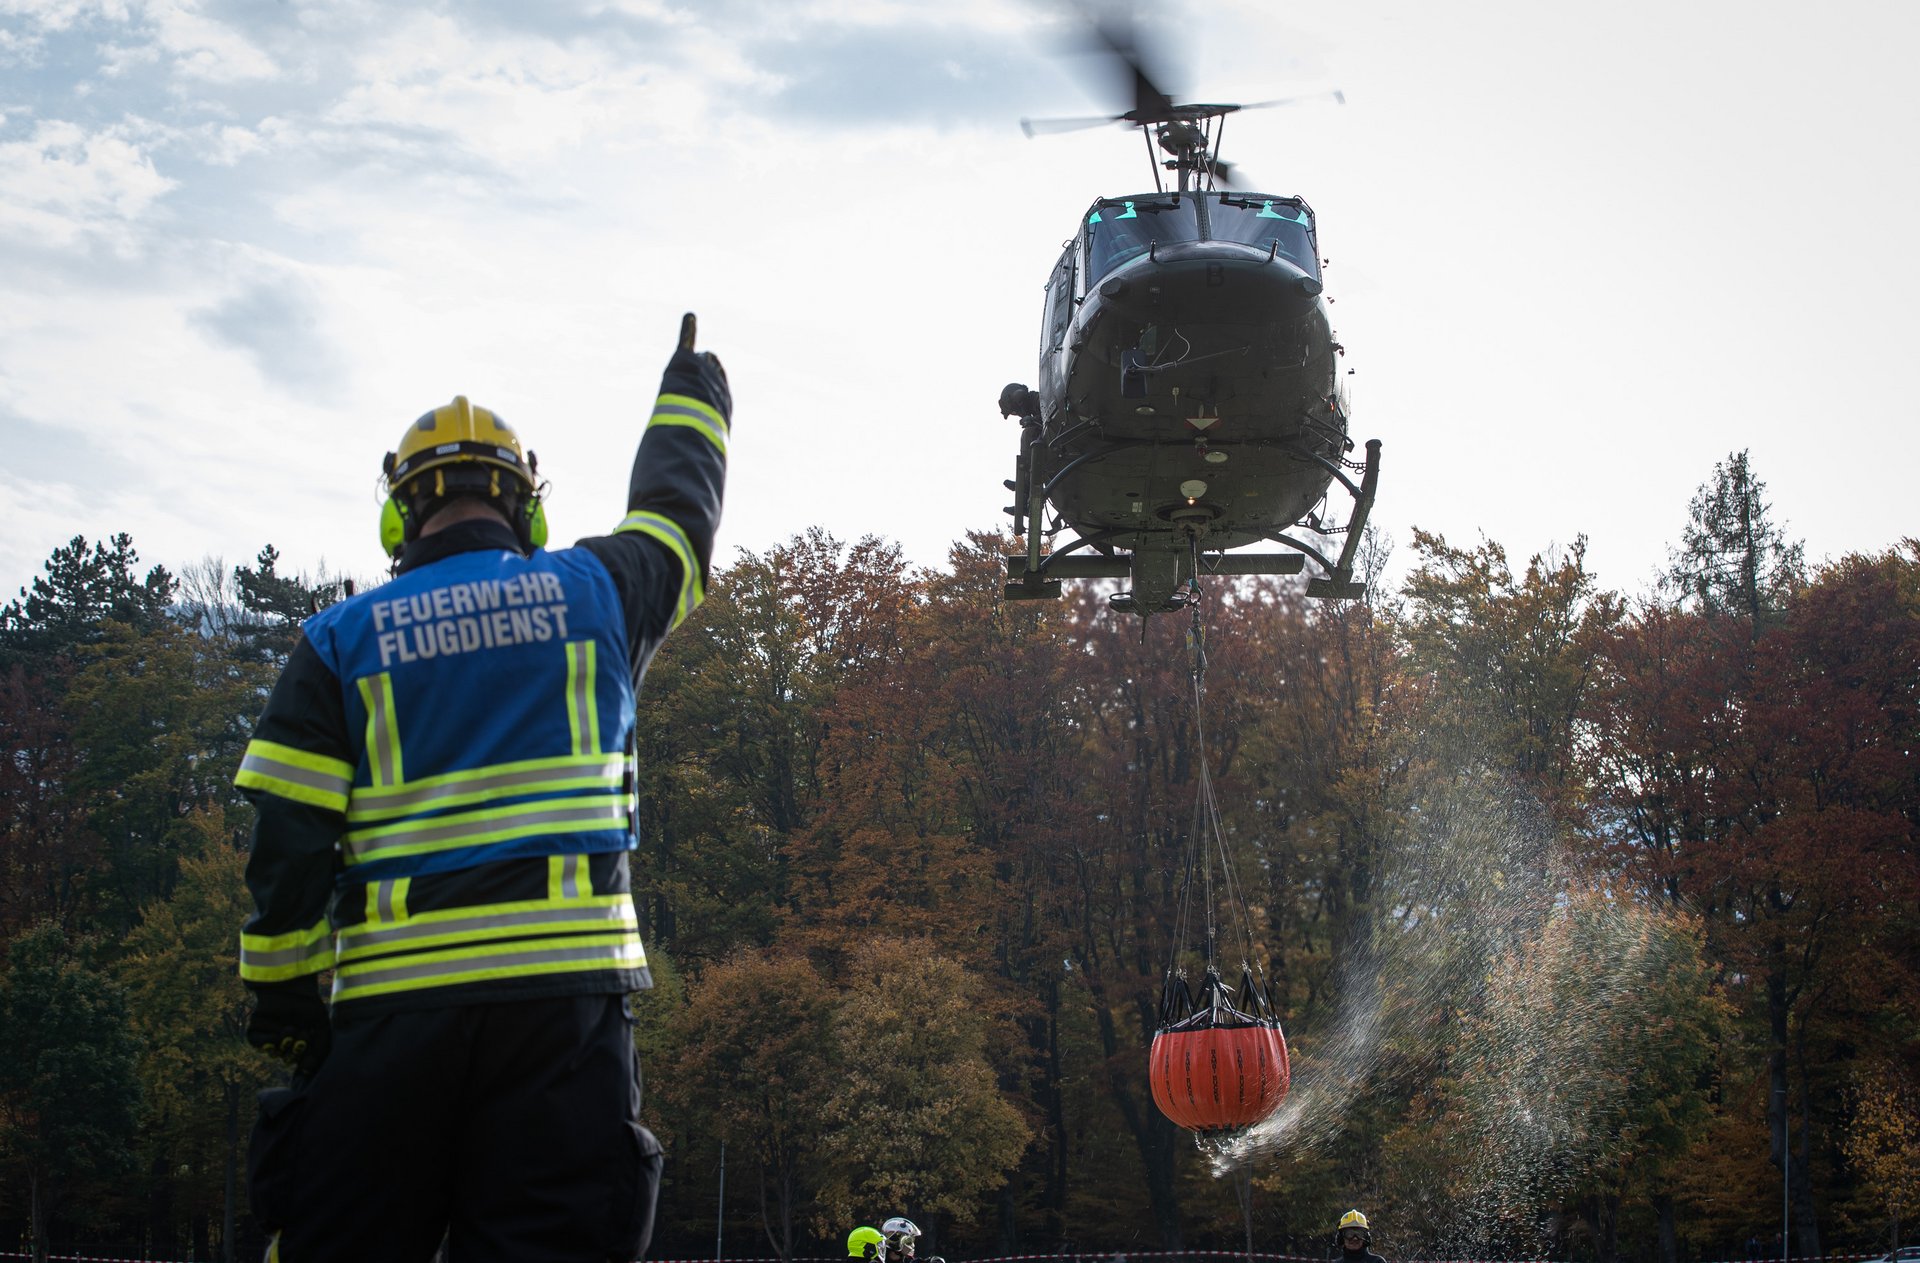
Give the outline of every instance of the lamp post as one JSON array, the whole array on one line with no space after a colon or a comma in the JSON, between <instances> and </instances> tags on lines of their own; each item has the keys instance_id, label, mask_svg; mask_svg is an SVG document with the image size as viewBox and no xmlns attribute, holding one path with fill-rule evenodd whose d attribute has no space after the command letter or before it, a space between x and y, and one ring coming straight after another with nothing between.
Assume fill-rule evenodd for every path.
<instances>
[{"instance_id":1,"label":"lamp post","mask_svg":"<svg viewBox=\"0 0 1920 1263\"><path fill-rule=\"evenodd\" d=\"M716 1247L715 1262L720 1263L723 1258L725 1174L726 1143L723 1139L720 1144L718 1201L716 1216Z\"/></svg>"}]
</instances>

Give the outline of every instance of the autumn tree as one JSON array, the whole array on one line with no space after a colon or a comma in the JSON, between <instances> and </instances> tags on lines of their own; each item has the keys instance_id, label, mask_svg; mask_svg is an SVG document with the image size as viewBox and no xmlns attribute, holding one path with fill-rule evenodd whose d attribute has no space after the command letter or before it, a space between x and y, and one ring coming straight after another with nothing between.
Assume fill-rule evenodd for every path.
<instances>
[{"instance_id":1,"label":"autumn tree","mask_svg":"<svg viewBox=\"0 0 1920 1263\"><path fill-rule=\"evenodd\" d=\"M1889 1223L1890 1249L1899 1250L1903 1217L1920 1203L1920 1085L1892 1064L1885 1062L1856 1068L1851 1091L1852 1119L1842 1144L1848 1161L1862 1180L1866 1194L1884 1208Z\"/></svg>"},{"instance_id":2,"label":"autumn tree","mask_svg":"<svg viewBox=\"0 0 1920 1263\"><path fill-rule=\"evenodd\" d=\"M897 623L909 597L898 547L870 537L849 546L815 529L763 554L745 553L733 566L715 575L705 605L662 649L639 700L642 859L636 867L636 887L652 931L689 962L724 957L736 944L770 942L775 913L790 903L788 840L809 827L821 792L822 750L832 728L826 710L843 680L898 650Z\"/></svg>"},{"instance_id":3,"label":"autumn tree","mask_svg":"<svg viewBox=\"0 0 1920 1263\"><path fill-rule=\"evenodd\" d=\"M1891 553L1842 561L1792 596L1776 621L1754 628L1745 619L1651 607L1621 625L1606 641L1605 682L1595 695L1593 756L1602 827L1623 870L1646 888L1688 900L1706 915L1711 946L1748 984L1734 994L1761 1031L1769 1081L1764 1103L1775 1166L1787 1166L1799 1250L1817 1254L1821 1235L1812 1174L1818 1109L1833 1110L1854 1014L1893 1004L1912 1008L1920 990L1898 936L1902 913L1920 900L1920 865L1915 859L1920 807L1910 761L1920 709L1920 556ZM1799 1142L1789 1160L1790 1122Z\"/></svg>"}]
</instances>

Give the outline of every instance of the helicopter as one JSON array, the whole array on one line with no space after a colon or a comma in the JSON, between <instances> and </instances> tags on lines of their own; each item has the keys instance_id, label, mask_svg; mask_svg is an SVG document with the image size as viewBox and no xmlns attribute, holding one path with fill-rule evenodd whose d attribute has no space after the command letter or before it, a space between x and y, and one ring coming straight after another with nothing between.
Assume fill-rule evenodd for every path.
<instances>
[{"instance_id":1,"label":"helicopter","mask_svg":"<svg viewBox=\"0 0 1920 1263\"><path fill-rule=\"evenodd\" d=\"M998 406L1021 430L1009 514L1026 551L1007 555L1006 600L1057 599L1068 579L1126 578L1130 589L1108 598L1111 609L1144 616L1183 608L1199 575L1294 575L1315 563L1308 596L1347 599L1365 595L1353 574L1357 548L1374 500L1381 460L1377 438L1354 461L1340 343L1332 327L1314 212L1303 198L1243 191L1218 153L1226 117L1307 98L1240 104L1178 103L1155 83L1125 33L1101 26L1100 39L1133 79L1133 109L1092 119L1021 121L1028 136L1116 122L1141 129L1153 167L1153 191L1096 199L1063 249L1045 288L1037 388L1014 382L1002 391ZM1337 482L1353 500L1345 527L1323 518L1329 488ZM1236 553L1227 551L1264 541L1291 551ZM1337 556L1328 556L1325 537L1346 536ZM1074 537L1042 551L1065 528Z\"/></svg>"}]
</instances>

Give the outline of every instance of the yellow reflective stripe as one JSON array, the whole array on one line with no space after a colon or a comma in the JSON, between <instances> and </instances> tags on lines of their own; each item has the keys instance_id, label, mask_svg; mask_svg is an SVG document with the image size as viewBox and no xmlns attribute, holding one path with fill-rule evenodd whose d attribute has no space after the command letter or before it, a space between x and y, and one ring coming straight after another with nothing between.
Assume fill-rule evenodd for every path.
<instances>
[{"instance_id":1,"label":"yellow reflective stripe","mask_svg":"<svg viewBox=\"0 0 1920 1263\"><path fill-rule=\"evenodd\" d=\"M234 782L237 787L261 790L290 800L337 810L345 809L354 769L345 762L270 741L255 739L248 744Z\"/></svg>"},{"instance_id":2,"label":"yellow reflective stripe","mask_svg":"<svg viewBox=\"0 0 1920 1263\"><path fill-rule=\"evenodd\" d=\"M324 918L306 929L273 936L264 936L242 932L240 946L240 972L243 979L255 982L280 981L320 972L334 965L334 947L330 923Z\"/></svg>"},{"instance_id":3,"label":"yellow reflective stripe","mask_svg":"<svg viewBox=\"0 0 1920 1263\"><path fill-rule=\"evenodd\" d=\"M682 426L694 429L708 439L723 457L727 454L728 424L716 408L694 397L663 392L657 400L648 426Z\"/></svg>"},{"instance_id":4,"label":"yellow reflective stripe","mask_svg":"<svg viewBox=\"0 0 1920 1263\"><path fill-rule=\"evenodd\" d=\"M368 714L366 736L368 762L372 772L372 781L375 786L397 786L404 780L400 741L390 672L361 678L357 683Z\"/></svg>"},{"instance_id":5,"label":"yellow reflective stripe","mask_svg":"<svg viewBox=\"0 0 1920 1263\"><path fill-rule=\"evenodd\" d=\"M358 787L352 791L347 817L354 823L406 815L425 810L466 806L500 797L571 790L621 787L624 769L620 756L591 753L491 765L450 773L390 787Z\"/></svg>"},{"instance_id":6,"label":"yellow reflective stripe","mask_svg":"<svg viewBox=\"0 0 1920 1263\"><path fill-rule=\"evenodd\" d=\"M679 525L663 515L637 510L629 514L615 529L615 533L635 531L645 534L666 546L681 563L683 575L678 607L671 626L676 626L704 601L704 586L691 543Z\"/></svg>"},{"instance_id":7,"label":"yellow reflective stripe","mask_svg":"<svg viewBox=\"0 0 1920 1263\"><path fill-rule=\"evenodd\" d=\"M411 876L372 882L367 885L365 917L368 923L387 924L408 919L407 900L410 890ZM342 942L347 931L342 929Z\"/></svg>"},{"instance_id":8,"label":"yellow reflective stripe","mask_svg":"<svg viewBox=\"0 0 1920 1263\"><path fill-rule=\"evenodd\" d=\"M637 934L625 933L563 936L551 939L518 940L476 947L419 953L342 967L334 976L333 998L336 1002L382 994L493 980L605 969L636 969L646 966L645 954Z\"/></svg>"},{"instance_id":9,"label":"yellow reflective stripe","mask_svg":"<svg viewBox=\"0 0 1920 1263\"><path fill-rule=\"evenodd\" d=\"M599 750L599 731L596 690L596 644L591 640L568 642L565 648L567 659L567 707L573 754L579 756L594 754Z\"/></svg>"},{"instance_id":10,"label":"yellow reflective stripe","mask_svg":"<svg viewBox=\"0 0 1920 1263\"><path fill-rule=\"evenodd\" d=\"M540 934L548 936L569 933L605 933L618 930L639 931L631 895L623 894L557 901L537 900L446 909L424 914L397 925L365 925L342 928L337 958L343 964L399 950L421 949Z\"/></svg>"},{"instance_id":11,"label":"yellow reflective stripe","mask_svg":"<svg viewBox=\"0 0 1920 1263\"><path fill-rule=\"evenodd\" d=\"M345 841L345 863L352 864L493 843L545 833L561 834L626 828L627 812L624 796L600 796L550 799L349 832Z\"/></svg>"},{"instance_id":12,"label":"yellow reflective stripe","mask_svg":"<svg viewBox=\"0 0 1920 1263\"><path fill-rule=\"evenodd\" d=\"M579 853L548 856L548 900L573 900L579 897L581 889L580 878L585 866L585 857Z\"/></svg>"}]
</instances>

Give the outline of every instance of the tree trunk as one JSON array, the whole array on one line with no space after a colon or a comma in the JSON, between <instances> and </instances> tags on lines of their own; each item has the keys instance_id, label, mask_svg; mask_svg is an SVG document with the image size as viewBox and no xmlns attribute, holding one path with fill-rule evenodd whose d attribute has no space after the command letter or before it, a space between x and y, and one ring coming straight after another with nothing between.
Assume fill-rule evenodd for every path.
<instances>
[{"instance_id":1,"label":"tree trunk","mask_svg":"<svg viewBox=\"0 0 1920 1263\"><path fill-rule=\"evenodd\" d=\"M1790 1011L1785 973L1785 945L1775 940L1769 955L1766 985L1770 1040L1768 1059L1769 1087L1767 1114L1770 1136L1770 1162L1778 1169L1786 1170L1791 1161L1788 1139L1788 1028ZM1789 1243L1783 1238L1781 1242L1783 1255L1789 1251Z\"/></svg>"},{"instance_id":2,"label":"tree trunk","mask_svg":"<svg viewBox=\"0 0 1920 1263\"><path fill-rule=\"evenodd\" d=\"M1595 1230L1597 1259L1598 1263L1618 1263L1618 1215L1621 1199L1617 1193L1605 1192L1595 1196Z\"/></svg>"},{"instance_id":3,"label":"tree trunk","mask_svg":"<svg viewBox=\"0 0 1920 1263\"><path fill-rule=\"evenodd\" d=\"M1120 1060L1117 1031L1111 1012L1103 1003L1098 1011L1098 1023L1109 1074L1109 1088L1125 1123L1135 1139L1145 1173L1150 1206L1163 1250L1182 1250L1182 1234L1174 1174L1177 1147L1174 1127L1155 1107L1144 1108L1133 1081L1144 1079L1139 1067L1128 1062L1131 1073L1123 1075L1116 1068Z\"/></svg>"},{"instance_id":4,"label":"tree trunk","mask_svg":"<svg viewBox=\"0 0 1920 1263\"><path fill-rule=\"evenodd\" d=\"M1046 1228L1050 1242L1059 1242L1066 1232L1065 1209L1068 1189L1069 1149L1061 1084L1063 1069L1059 1042L1060 976L1056 969L1049 970L1046 1044L1048 1074L1046 1092L1049 1139L1048 1170L1044 1201L1047 1217ZM1006 1244L1011 1251L1015 1243L1010 1239Z\"/></svg>"},{"instance_id":5,"label":"tree trunk","mask_svg":"<svg viewBox=\"0 0 1920 1263\"><path fill-rule=\"evenodd\" d=\"M38 1172L30 1168L28 1173L30 1196L30 1207L29 1216L32 1258L33 1263L46 1263L48 1255L45 1214L40 1195L41 1183Z\"/></svg>"},{"instance_id":6,"label":"tree trunk","mask_svg":"<svg viewBox=\"0 0 1920 1263\"><path fill-rule=\"evenodd\" d=\"M1653 1198L1658 1218L1658 1242L1660 1263L1678 1263L1677 1234L1673 1195L1663 1193Z\"/></svg>"},{"instance_id":7,"label":"tree trunk","mask_svg":"<svg viewBox=\"0 0 1920 1263\"><path fill-rule=\"evenodd\" d=\"M240 1122L240 1093L236 1085L229 1081L223 1087L227 1107L226 1130L226 1146L223 1175L223 1206L221 1236L221 1256L224 1263L235 1263L238 1190L238 1161Z\"/></svg>"},{"instance_id":8,"label":"tree trunk","mask_svg":"<svg viewBox=\"0 0 1920 1263\"><path fill-rule=\"evenodd\" d=\"M1811 1178L1811 1138L1812 1132L1808 1101L1810 1094L1806 1087L1807 1077L1803 1069L1803 1092L1798 1151L1788 1181L1793 1210L1794 1228L1798 1251L1804 1257L1816 1259L1822 1256L1821 1237Z\"/></svg>"}]
</instances>

